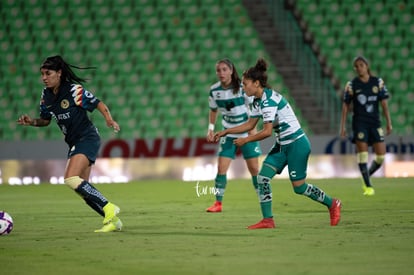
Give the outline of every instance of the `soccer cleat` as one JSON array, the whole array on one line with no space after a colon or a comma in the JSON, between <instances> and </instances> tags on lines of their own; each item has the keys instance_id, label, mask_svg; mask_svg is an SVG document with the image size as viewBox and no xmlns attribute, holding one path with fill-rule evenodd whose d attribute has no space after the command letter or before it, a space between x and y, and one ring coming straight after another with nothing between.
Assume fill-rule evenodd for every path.
<instances>
[{"instance_id":1,"label":"soccer cleat","mask_svg":"<svg viewBox=\"0 0 414 275\"><path fill-rule=\"evenodd\" d=\"M375 195L375 191L373 187L366 187L362 188L364 189L363 195L366 196L371 196Z\"/></svg>"},{"instance_id":2,"label":"soccer cleat","mask_svg":"<svg viewBox=\"0 0 414 275\"><path fill-rule=\"evenodd\" d=\"M121 231L123 225L121 220L117 217L114 217L112 221L106 224L100 229L94 231L94 232L99 233L106 233L116 231Z\"/></svg>"},{"instance_id":3,"label":"soccer cleat","mask_svg":"<svg viewBox=\"0 0 414 275\"><path fill-rule=\"evenodd\" d=\"M222 202L218 201L216 201L212 206L206 209L206 212L222 212Z\"/></svg>"},{"instance_id":4,"label":"soccer cleat","mask_svg":"<svg viewBox=\"0 0 414 275\"><path fill-rule=\"evenodd\" d=\"M113 204L109 202L103 207L103 210L105 214L104 221L103 219L103 224L105 225L112 221L113 218L120 212L120 208L114 204Z\"/></svg>"},{"instance_id":5,"label":"soccer cleat","mask_svg":"<svg viewBox=\"0 0 414 275\"><path fill-rule=\"evenodd\" d=\"M263 218L261 221L253 225L248 226L247 228L250 229L262 229L271 228L275 228L275 224L273 218Z\"/></svg>"},{"instance_id":6,"label":"soccer cleat","mask_svg":"<svg viewBox=\"0 0 414 275\"><path fill-rule=\"evenodd\" d=\"M330 224L331 226L335 226L339 223L341 215L341 210L342 204L340 200L338 199L334 199L333 198L331 207L329 208L330 218Z\"/></svg>"}]
</instances>

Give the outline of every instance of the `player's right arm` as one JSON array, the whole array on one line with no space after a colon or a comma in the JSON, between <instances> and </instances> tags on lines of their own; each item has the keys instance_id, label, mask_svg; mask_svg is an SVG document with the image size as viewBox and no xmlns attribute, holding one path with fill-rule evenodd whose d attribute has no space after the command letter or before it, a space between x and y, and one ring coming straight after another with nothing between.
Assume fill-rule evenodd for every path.
<instances>
[{"instance_id":1,"label":"player's right arm","mask_svg":"<svg viewBox=\"0 0 414 275\"><path fill-rule=\"evenodd\" d=\"M340 129L340 137L345 138L346 136L346 121L347 115L349 111L349 108L352 96L353 95L351 82L348 82L345 87L343 97L342 110L341 114Z\"/></svg>"},{"instance_id":2,"label":"player's right arm","mask_svg":"<svg viewBox=\"0 0 414 275\"><path fill-rule=\"evenodd\" d=\"M218 113L218 110L216 109L210 109L209 114L209 123L207 135L207 141L210 142L215 142L214 135L214 128Z\"/></svg>"},{"instance_id":3,"label":"player's right arm","mask_svg":"<svg viewBox=\"0 0 414 275\"><path fill-rule=\"evenodd\" d=\"M348 112L349 108L349 104L348 104L344 102L342 104L342 109L340 125L340 137L345 138L346 136L346 126L345 128L346 123L346 119Z\"/></svg>"},{"instance_id":4,"label":"player's right arm","mask_svg":"<svg viewBox=\"0 0 414 275\"><path fill-rule=\"evenodd\" d=\"M17 123L21 125L27 126L42 127L47 126L50 124L50 120L48 120L40 118L32 118L28 115L26 113L18 118Z\"/></svg>"}]
</instances>

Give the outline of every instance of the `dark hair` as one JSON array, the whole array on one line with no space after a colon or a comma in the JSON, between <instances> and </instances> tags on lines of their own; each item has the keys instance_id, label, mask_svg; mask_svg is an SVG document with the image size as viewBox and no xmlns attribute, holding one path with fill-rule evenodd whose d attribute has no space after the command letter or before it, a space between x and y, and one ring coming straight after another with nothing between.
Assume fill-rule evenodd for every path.
<instances>
[{"instance_id":1,"label":"dark hair","mask_svg":"<svg viewBox=\"0 0 414 275\"><path fill-rule=\"evenodd\" d=\"M369 67L369 63L367 59L363 56L359 55L360 56L355 57L352 64L353 64L353 66L354 68L357 61L361 61L365 63L368 68L367 70L369 75L371 75L371 72Z\"/></svg>"},{"instance_id":2,"label":"dark hair","mask_svg":"<svg viewBox=\"0 0 414 275\"><path fill-rule=\"evenodd\" d=\"M82 69L96 69L96 67L80 67L67 63L60 55L56 55L56 56L47 57L45 61L41 65L40 69L47 69L57 71L61 70L62 71L61 78L62 81L72 82L80 84L86 82L86 79L80 77L75 74L71 68Z\"/></svg>"},{"instance_id":3,"label":"dark hair","mask_svg":"<svg viewBox=\"0 0 414 275\"><path fill-rule=\"evenodd\" d=\"M267 78L268 78L266 73L267 69L267 65L266 61L263 58L259 58L256 63L254 67L251 67L244 72L243 75L244 78L250 79L254 81L258 80L259 81L261 86L263 87L270 88L270 87L267 82Z\"/></svg>"},{"instance_id":4,"label":"dark hair","mask_svg":"<svg viewBox=\"0 0 414 275\"><path fill-rule=\"evenodd\" d=\"M233 89L233 94L237 94L239 92L241 80L234 65L229 58L225 58L220 60L215 64L224 63L232 70L231 78L231 82Z\"/></svg>"}]
</instances>

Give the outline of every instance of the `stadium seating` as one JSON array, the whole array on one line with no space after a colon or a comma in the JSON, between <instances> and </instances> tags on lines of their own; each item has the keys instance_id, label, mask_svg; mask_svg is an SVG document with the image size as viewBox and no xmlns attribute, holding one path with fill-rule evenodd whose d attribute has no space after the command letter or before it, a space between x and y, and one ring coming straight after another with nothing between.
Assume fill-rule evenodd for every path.
<instances>
[{"instance_id":1,"label":"stadium seating","mask_svg":"<svg viewBox=\"0 0 414 275\"><path fill-rule=\"evenodd\" d=\"M329 64L333 69L335 76L344 84L355 76L352 67L352 61L355 56L362 54L370 60L372 73L383 78L391 95L389 102L393 120L394 134L413 134L414 113L408 111L413 102L414 78L411 72L414 65L414 54L412 50L412 35L414 31L414 26L412 16L414 12L414 2L405 0L370 0L349 2L345 1L321 1L301 0L295 2L321 49L322 54L326 56Z\"/></svg>"},{"instance_id":2,"label":"stadium seating","mask_svg":"<svg viewBox=\"0 0 414 275\"><path fill-rule=\"evenodd\" d=\"M151 138L162 137L205 136L208 108L207 98L210 85L216 81L214 65L219 58L227 57L233 60L240 74L258 58L268 56L240 0L185 0L177 1L157 0L120 1L98 0L67 0L46 2L33 0L3 0L0 9L0 52L2 59L0 66L0 106L5 114L0 120L0 136L2 140L23 139L62 139L62 135L55 125L42 129L27 129L17 126L15 121L19 114L27 113L33 116L38 115L38 103L42 87L39 74L39 66L46 56L62 54L70 63L81 66L97 66L97 70L79 72L90 79L85 86L109 106L115 119L120 123L122 129L118 136L122 138ZM414 58L409 37L414 34L410 15L413 11L412 4L407 1L369 1L348 3L343 1L318 1L302 0L297 2L308 21L310 27L338 77L344 82L353 75L350 62L356 53L363 52L372 62L373 70L384 78L393 96L392 108L400 113L394 125L399 133L412 133L413 115L404 104L413 101L411 72L414 68ZM271 64L269 70L269 81L272 87L284 93L300 116L300 109L296 107L275 67ZM90 114L105 139L115 136L105 123L98 111ZM310 133L305 119L301 118L303 126ZM403 8L395 3L404 3Z\"/></svg>"},{"instance_id":3,"label":"stadium seating","mask_svg":"<svg viewBox=\"0 0 414 275\"><path fill-rule=\"evenodd\" d=\"M118 135L123 138L134 138L177 137L186 136L203 137L206 131L208 108L207 98L210 85L216 81L214 66L216 60L225 57L231 58L237 66L240 74L248 66L253 65L258 56L266 56L263 45L258 40L255 32L240 1L235 0L223 1L217 0L195 1L189 0L177 1L111 1L107 0L93 1L52 1L46 5L34 0L4 0L0 9L2 24L0 35L2 39L0 51L5 60L0 66L2 107L6 115L2 118L0 136L1 140L20 139L62 139L61 132L54 126L39 131L16 126L15 120L19 114L26 113L37 117L40 92L42 88L38 72L40 63L49 55L62 54L70 63L81 66L97 66L97 71L81 71L81 75L90 79L85 86L108 105L123 129ZM114 136L97 111L90 115L104 137ZM282 80L273 67L272 75L274 86L284 88ZM247 34L246 42L241 42Z\"/></svg>"}]
</instances>

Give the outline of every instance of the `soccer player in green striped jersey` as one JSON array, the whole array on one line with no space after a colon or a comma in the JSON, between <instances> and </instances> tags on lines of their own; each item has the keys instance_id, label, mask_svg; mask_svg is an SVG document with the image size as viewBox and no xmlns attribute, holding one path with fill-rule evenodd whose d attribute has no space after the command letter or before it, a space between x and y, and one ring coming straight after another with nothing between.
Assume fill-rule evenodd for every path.
<instances>
[{"instance_id":1,"label":"soccer player in green striped jersey","mask_svg":"<svg viewBox=\"0 0 414 275\"><path fill-rule=\"evenodd\" d=\"M309 156L311 150L310 143L289 103L283 96L269 87L267 83L267 64L264 59L259 59L254 67L252 67L243 73L243 88L248 96L254 96L255 98L251 115L247 122L239 126L233 128L229 128L215 134L215 139L231 134L249 131L255 127L259 119L263 118L263 129L253 135L238 138L233 141L237 146L241 146L248 142L257 141L262 140L272 135L273 130L276 136L276 141L273 147L267 155L265 159L258 175L259 197L263 219L257 223L247 227L250 229L275 228L272 210L272 192L270 181L276 174L280 174L285 167L288 166L289 176L295 193L306 196L328 207L330 215L330 222L331 226L335 226L339 223L340 219L341 204L340 200L332 198L322 190L316 186L306 182L307 166Z\"/></svg>"},{"instance_id":2,"label":"soccer player in green striped jersey","mask_svg":"<svg viewBox=\"0 0 414 275\"><path fill-rule=\"evenodd\" d=\"M219 81L211 86L209 96L209 125L206 139L210 142L214 142L214 127L219 111L222 116L222 125L224 129L235 127L244 123L249 119L249 108L254 98L247 96L241 88L241 82L234 64L228 59L221 59L216 64L216 73ZM257 182L257 176L259 167L258 158L261 154L260 146L258 141L243 144L242 146L238 146L233 142L236 138L249 136L247 131L235 134L232 134L222 138L219 143L218 160L218 169L215 181L216 202L205 211L210 212L221 212L223 197L227 183L227 172L232 161L236 156L237 150L240 149L245 160L249 171L252 177L252 182L256 192L258 187Z\"/></svg>"}]
</instances>

